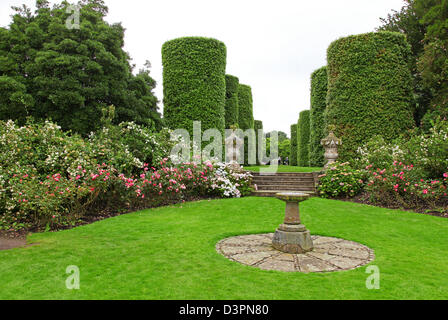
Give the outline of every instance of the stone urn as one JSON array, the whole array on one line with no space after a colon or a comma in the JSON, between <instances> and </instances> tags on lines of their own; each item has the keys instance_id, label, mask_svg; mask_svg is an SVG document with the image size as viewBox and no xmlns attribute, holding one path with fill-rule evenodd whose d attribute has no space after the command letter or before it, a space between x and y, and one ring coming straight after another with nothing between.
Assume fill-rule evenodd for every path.
<instances>
[{"instance_id":1,"label":"stone urn","mask_svg":"<svg viewBox=\"0 0 448 320\"><path fill-rule=\"evenodd\" d=\"M334 135L333 131L330 131L329 135L324 139L321 140L321 144L322 144L325 150L325 152L324 156L326 160L326 163L324 167L325 170L333 163L337 160L339 155L338 152L338 147L342 145L341 139L339 139Z\"/></svg>"},{"instance_id":2,"label":"stone urn","mask_svg":"<svg viewBox=\"0 0 448 320\"><path fill-rule=\"evenodd\" d=\"M299 254L305 253L313 250L313 244L310 233L302 223L301 224L299 209L299 203L310 198L309 194L293 192L289 193L280 193L276 194L276 197L281 200L286 202L285 216L284 223L279 226L274 235L272 243L273 247L278 250L286 253Z\"/></svg>"}]
</instances>

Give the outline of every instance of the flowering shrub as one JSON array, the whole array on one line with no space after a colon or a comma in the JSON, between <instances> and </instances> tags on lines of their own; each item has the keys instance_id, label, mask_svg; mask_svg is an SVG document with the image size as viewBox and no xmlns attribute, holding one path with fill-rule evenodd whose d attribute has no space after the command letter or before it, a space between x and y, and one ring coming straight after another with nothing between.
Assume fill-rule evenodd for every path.
<instances>
[{"instance_id":1,"label":"flowering shrub","mask_svg":"<svg viewBox=\"0 0 448 320\"><path fill-rule=\"evenodd\" d=\"M142 172L136 177L126 177L123 173L118 176L119 180L122 181L122 185L128 192L129 197L135 197L145 202L153 200L156 198L162 199L163 198L178 199L176 200L186 199L192 196L203 195L209 193L210 187L210 181L214 173L214 166L210 163L203 164L192 162L184 163L176 167L167 166L168 159L164 158L160 163L160 169L153 168L144 163Z\"/></svg>"},{"instance_id":2,"label":"flowering shrub","mask_svg":"<svg viewBox=\"0 0 448 320\"><path fill-rule=\"evenodd\" d=\"M321 197L328 198L343 197L348 196L353 197L361 191L364 185L363 172L352 168L349 163L338 163L336 162L330 166L326 173L320 176L319 175L320 180L318 190Z\"/></svg>"},{"instance_id":3,"label":"flowering shrub","mask_svg":"<svg viewBox=\"0 0 448 320\"><path fill-rule=\"evenodd\" d=\"M439 180L427 180L419 178L414 169L414 165L408 165L395 161L390 169L373 169L372 164L366 167L368 174L368 182L366 189L370 194L372 200L376 202L391 205L396 205L407 208L423 205L427 205L433 208L444 199L448 201L447 194L447 185L448 172L443 174L443 179Z\"/></svg>"},{"instance_id":4,"label":"flowering shrub","mask_svg":"<svg viewBox=\"0 0 448 320\"><path fill-rule=\"evenodd\" d=\"M355 167L365 172L368 182L365 190L370 194L371 201L390 206L398 206L408 208L424 207L433 209L442 207L448 210L448 199L446 195L448 163L448 121L444 119L438 119L428 133L423 132L418 128L409 131L393 142L387 143L380 137L375 137L364 146L358 149L359 159L354 163Z\"/></svg>"},{"instance_id":5,"label":"flowering shrub","mask_svg":"<svg viewBox=\"0 0 448 320\"><path fill-rule=\"evenodd\" d=\"M371 165L376 167L374 168L384 168L388 167L395 161L403 161L404 152L402 142L398 140L389 143L385 141L383 137L379 136L375 136L362 147L357 150L359 157L358 161L354 161L353 164L357 169L364 169L365 167Z\"/></svg>"},{"instance_id":6,"label":"flowering shrub","mask_svg":"<svg viewBox=\"0 0 448 320\"><path fill-rule=\"evenodd\" d=\"M413 164L413 171L418 173L422 179L439 179L445 171L448 165L448 121L439 119L428 133L421 133L419 129L415 129L407 133L403 136L390 143L385 142L381 136L374 137L364 146L358 149L359 160L353 164L358 168L361 169L371 164L375 168L390 169L394 161Z\"/></svg>"},{"instance_id":7,"label":"flowering shrub","mask_svg":"<svg viewBox=\"0 0 448 320\"><path fill-rule=\"evenodd\" d=\"M230 164L218 163L217 166L216 171L211 181L211 188L216 191L220 196L225 197L238 197L250 195L252 191L251 185L252 179L252 175L248 172L243 171L241 167L237 168L236 169L235 164Z\"/></svg>"},{"instance_id":8,"label":"flowering shrub","mask_svg":"<svg viewBox=\"0 0 448 320\"><path fill-rule=\"evenodd\" d=\"M149 128L130 122L124 122L117 126L107 125L97 132L90 134L88 141L91 147L90 154L95 158L98 163L107 163L111 165L120 172L127 174L137 174L145 163L156 165L169 153L173 145L170 141L170 132L164 129L156 133L152 132Z\"/></svg>"},{"instance_id":9,"label":"flowering shrub","mask_svg":"<svg viewBox=\"0 0 448 320\"><path fill-rule=\"evenodd\" d=\"M98 166L95 172L88 172L80 166L74 176L66 176L59 173L49 175L42 180L35 172L25 173L30 171L24 170L20 173L13 174L7 185L3 185L3 213L0 217L0 229L11 228L16 230L24 228L36 227L40 228L44 227L51 228L58 226L72 225L85 215L89 205L95 201L100 194L108 190L109 184L114 178L113 170L104 165Z\"/></svg>"},{"instance_id":10,"label":"flowering shrub","mask_svg":"<svg viewBox=\"0 0 448 320\"><path fill-rule=\"evenodd\" d=\"M415 169L417 169L422 177L433 180L440 179L445 172L448 165L448 122L446 119L436 121L433 128L431 128L428 134L422 133L417 135L418 131L412 132L409 136L404 138L405 142L405 150L402 162L405 163L412 163Z\"/></svg>"},{"instance_id":11,"label":"flowering shrub","mask_svg":"<svg viewBox=\"0 0 448 320\"><path fill-rule=\"evenodd\" d=\"M76 135L71 136L63 132L60 127L50 121L46 121L42 124L36 124L29 120L25 126L19 127L11 120L7 122L0 122L0 164L1 162L0 172L7 180L15 173L19 174L21 172L14 172L20 168L32 168L33 173L42 177L55 172L67 172L74 171L78 165L94 169L92 164L97 162L92 158L89 151L90 147L83 139Z\"/></svg>"}]
</instances>

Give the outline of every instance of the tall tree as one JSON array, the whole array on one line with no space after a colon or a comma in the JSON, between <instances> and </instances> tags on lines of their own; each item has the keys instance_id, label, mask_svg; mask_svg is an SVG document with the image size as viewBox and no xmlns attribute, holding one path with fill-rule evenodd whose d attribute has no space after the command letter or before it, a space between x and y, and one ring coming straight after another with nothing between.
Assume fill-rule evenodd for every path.
<instances>
[{"instance_id":1,"label":"tall tree","mask_svg":"<svg viewBox=\"0 0 448 320\"><path fill-rule=\"evenodd\" d=\"M429 108L432 97L431 92L423 83L423 79L417 69L417 63L424 50L424 46L423 42L426 31L426 26L420 22L421 18L415 8L415 0L405 0L406 3L404 7L399 11L394 10L387 18L380 18L383 24L378 30L381 31L388 31L399 32L405 35L411 47L412 55L410 61L410 67L412 72L415 103L415 109L414 118L416 123L420 123L423 117Z\"/></svg>"},{"instance_id":2,"label":"tall tree","mask_svg":"<svg viewBox=\"0 0 448 320\"><path fill-rule=\"evenodd\" d=\"M49 2L45 0L37 0L34 13L27 6L13 7L15 13L8 28L0 28L0 90L2 97L0 101L0 119L13 119L23 123L26 116L32 116L38 119L50 118L66 129L85 134L97 129L102 107L115 104L116 110L115 122L132 121L140 124L161 126L161 119L157 106L157 100L152 91L156 84L149 74L148 63L137 75L133 75L129 55L123 50L124 42L124 28L119 24L110 24L103 20L109 11L102 0L81 0L76 7L65 1L50 8ZM79 11L79 25L76 17Z\"/></svg>"},{"instance_id":3,"label":"tall tree","mask_svg":"<svg viewBox=\"0 0 448 320\"><path fill-rule=\"evenodd\" d=\"M414 90L416 97L417 106L415 116L416 122L422 121L423 127L428 128L432 120L439 116L448 116L448 14L448 0L406 0L405 6L399 11L395 11L386 18L382 19L383 24L378 30L396 31L405 34L412 48L413 58L411 61L411 68L414 80Z\"/></svg>"},{"instance_id":4,"label":"tall tree","mask_svg":"<svg viewBox=\"0 0 448 320\"><path fill-rule=\"evenodd\" d=\"M419 58L417 66L423 80L424 86L430 90L432 95L430 109L423 119L423 124L427 126L429 122L439 116L448 117L448 0L415 0L415 11L423 18L419 21L428 28L427 29L424 40L424 48L423 53Z\"/></svg>"}]
</instances>

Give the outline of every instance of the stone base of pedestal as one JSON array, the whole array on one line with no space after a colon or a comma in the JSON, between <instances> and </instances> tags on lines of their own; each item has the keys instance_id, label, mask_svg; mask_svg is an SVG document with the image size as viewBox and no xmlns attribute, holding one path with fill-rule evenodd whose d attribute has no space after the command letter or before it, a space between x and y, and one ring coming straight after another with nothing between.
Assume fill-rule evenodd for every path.
<instances>
[{"instance_id":1,"label":"stone base of pedestal","mask_svg":"<svg viewBox=\"0 0 448 320\"><path fill-rule=\"evenodd\" d=\"M313 249L313 244L310 233L303 225L295 226L281 225L276 231L274 235L272 243L274 248L285 253L300 254L312 251ZM283 230L288 229L290 230Z\"/></svg>"}]
</instances>

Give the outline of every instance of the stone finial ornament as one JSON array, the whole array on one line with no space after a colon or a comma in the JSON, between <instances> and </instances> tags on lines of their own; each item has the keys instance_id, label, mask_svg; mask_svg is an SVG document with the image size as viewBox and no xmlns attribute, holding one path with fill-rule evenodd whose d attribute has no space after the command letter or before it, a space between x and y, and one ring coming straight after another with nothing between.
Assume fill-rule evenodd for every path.
<instances>
[{"instance_id":1,"label":"stone finial ornament","mask_svg":"<svg viewBox=\"0 0 448 320\"><path fill-rule=\"evenodd\" d=\"M226 161L226 162L230 163L231 168L235 171L241 171L242 169L238 162L239 161L240 153L240 149L243 143L245 141L238 137L238 136L235 132L236 128L235 126L231 126L231 130L232 130L231 134L225 139Z\"/></svg>"},{"instance_id":2,"label":"stone finial ornament","mask_svg":"<svg viewBox=\"0 0 448 320\"><path fill-rule=\"evenodd\" d=\"M338 146L342 146L342 141L334 135L333 131L330 131L329 135L324 139L321 140L321 144L322 144L325 150L325 152L324 156L326 160L326 165L325 163L324 170L325 170L333 163L337 160L339 155L338 152Z\"/></svg>"}]
</instances>

